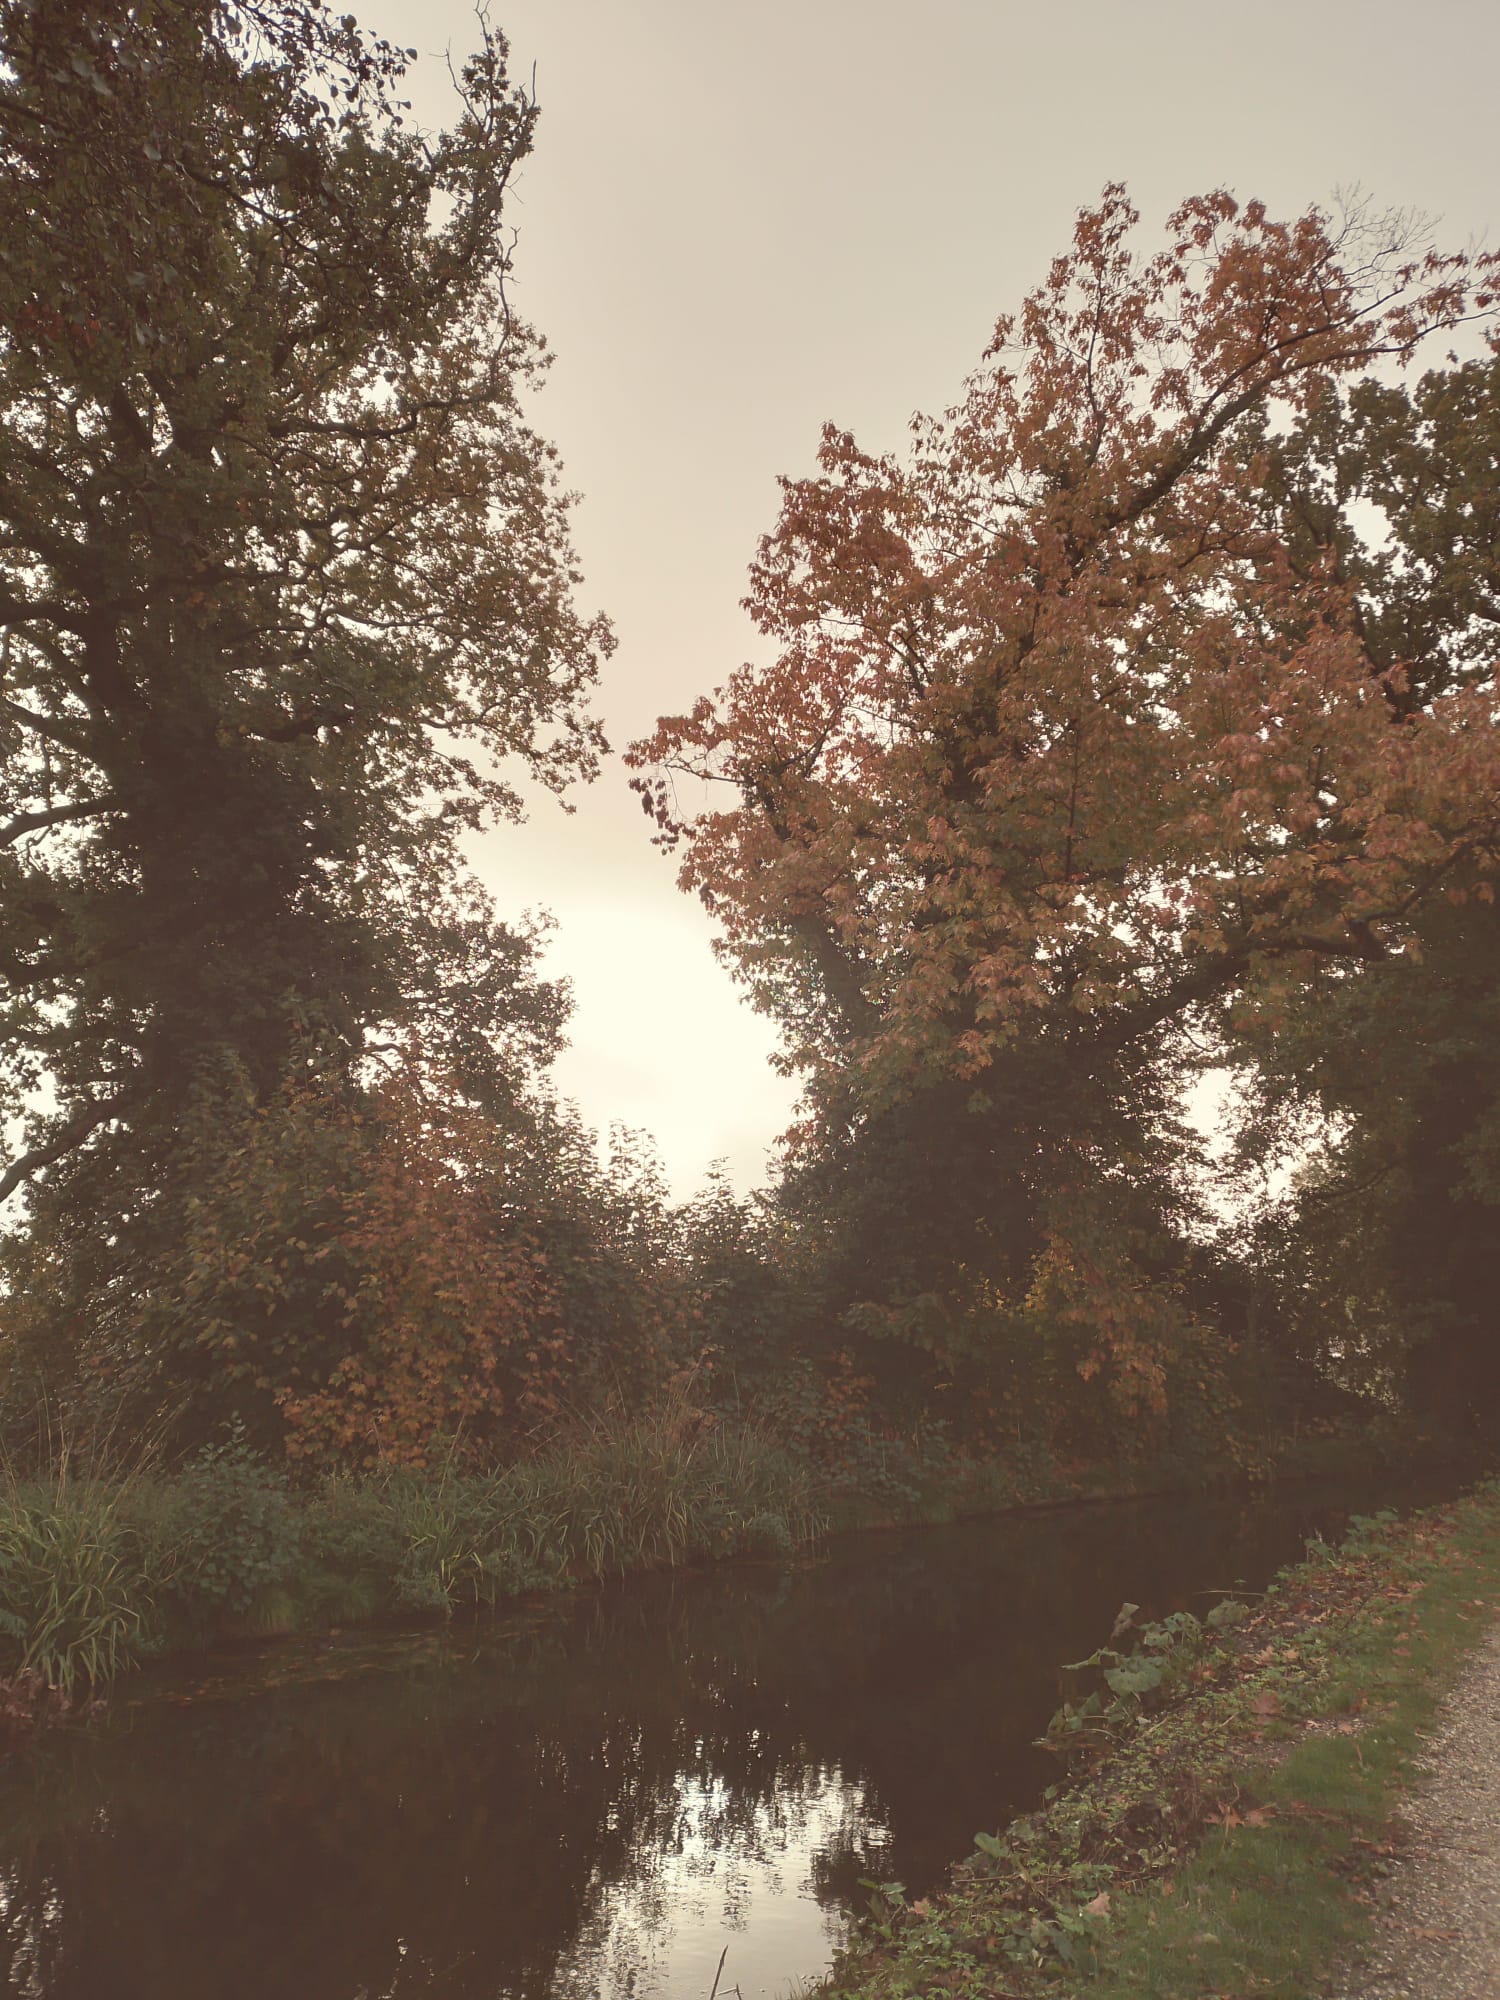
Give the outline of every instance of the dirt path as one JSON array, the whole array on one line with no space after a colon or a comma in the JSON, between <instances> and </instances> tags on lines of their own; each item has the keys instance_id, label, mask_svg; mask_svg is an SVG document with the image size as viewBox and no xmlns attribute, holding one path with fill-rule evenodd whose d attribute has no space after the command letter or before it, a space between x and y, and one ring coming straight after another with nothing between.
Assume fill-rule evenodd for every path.
<instances>
[{"instance_id":1,"label":"dirt path","mask_svg":"<svg viewBox=\"0 0 1500 2000\"><path fill-rule=\"evenodd\" d=\"M1371 1959L1337 1988L1339 2000L1500 2000L1500 1634L1497 1630L1473 1658L1443 1709L1430 1744L1431 1777L1404 1806L1401 1817L1411 1836L1409 1848L1386 1885L1378 1917L1379 1941Z\"/></svg>"}]
</instances>

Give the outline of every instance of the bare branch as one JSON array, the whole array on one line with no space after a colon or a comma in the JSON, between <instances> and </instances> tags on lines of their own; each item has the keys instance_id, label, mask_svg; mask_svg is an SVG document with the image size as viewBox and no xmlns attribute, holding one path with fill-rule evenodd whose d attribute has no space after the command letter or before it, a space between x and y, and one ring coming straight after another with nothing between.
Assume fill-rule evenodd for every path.
<instances>
[{"instance_id":1,"label":"bare branch","mask_svg":"<svg viewBox=\"0 0 1500 2000\"><path fill-rule=\"evenodd\" d=\"M19 1187L29 1182L35 1174L78 1148L97 1127L114 1117L120 1108L118 1100L108 1100L102 1103L90 1103L82 1107L54 1132L51 1138L14 1159L0 1175L0 1204Z\"/></svg>"},{"instance_id":2,"label":"bare branch","mask_svg":"<svg viewBox=\"0 0 1500 2000\"><path fill-rule=\"evenodd\" d=\"M107 797L78 801L69 805L18 814L0 828L0 846L9 846L29 832L40 830L66 822L89 819L114 808L115 801Z\"/></svg>"}]
</instances>

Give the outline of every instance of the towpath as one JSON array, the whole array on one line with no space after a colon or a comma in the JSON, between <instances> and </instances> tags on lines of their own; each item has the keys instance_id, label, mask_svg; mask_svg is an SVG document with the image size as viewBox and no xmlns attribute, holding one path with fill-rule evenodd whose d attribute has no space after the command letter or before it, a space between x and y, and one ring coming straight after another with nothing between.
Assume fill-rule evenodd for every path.
<instances>
[{"instance_id":1,"label":"towpath","mask_svg":"<svg viewBox=\"0 0 1500 2000\"><path fill-rule=\"evenodd\" d=\"M1498 1629L1470 1660L1443 1709L1429 1745L1429 1776L1402 1807L1401 1820L1409 1836L1401 1859L1382 1888L1377 1916L1378 1942L1368 1961L1337 1988L1338 2000L1500 2000L1500 1633Z\"/></svg>"}]
</instances>

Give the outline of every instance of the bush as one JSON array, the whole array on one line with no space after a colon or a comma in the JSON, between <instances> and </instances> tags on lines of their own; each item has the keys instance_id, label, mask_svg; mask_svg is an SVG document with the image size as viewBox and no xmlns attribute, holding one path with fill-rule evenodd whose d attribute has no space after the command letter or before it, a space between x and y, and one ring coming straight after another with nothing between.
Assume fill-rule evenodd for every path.
<instances>
[{"instance_id":1,"label":"bush","mask_svg":"<svg viewBox=\"0 0 1500 2000\"><path fill-rule=\"evenodd\" d=\"M299 1556L300 1523L290 1501L284 1474L267 1466L249 1446L242 1425L235 1421L224 1444L205 1446L188 1464L173 1490L159 1525L164 1589L189 1616L248 1617L267 1593L287 1585Z\"/></svg>"},{"instance_id":2,"label":"bush","mask_svg":"<svg viewBox=\"0 0 1500 2000\"><path fill-rule=\"evenodd\" d=\"M309 1498L302 1511L297 1584L309 1622L333 1626L360 1622L397 1608L401 1601L398 1584L406 1552L402 1524L383 1487L339 1476L328 1481Z\"/></svg>"}]
</instances>

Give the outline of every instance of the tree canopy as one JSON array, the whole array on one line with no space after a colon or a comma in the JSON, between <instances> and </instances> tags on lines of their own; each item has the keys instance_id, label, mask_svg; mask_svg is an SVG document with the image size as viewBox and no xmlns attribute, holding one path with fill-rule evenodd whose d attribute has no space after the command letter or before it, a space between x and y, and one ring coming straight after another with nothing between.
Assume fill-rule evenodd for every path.
<instances>
[{"instance_id":1,"label":"tree canopy","mask_svg":"<svg viewBox=\"0 0 1500 2000\"><path fill-rule=\"evenodd\" d=\"M1431 899L1463 881L1487 894L1500 836L1500 745L1493 708L1493 503L1473 511L1488 461L1461 413L1494 391L1485 372L1421 391L1413 409L1379 372L1409 362L1426 336L1494 311L1494 262L1413 249L1389 221L1353 216L1338 230L1315 212L1287 224L1221 193L1184 203L1155 256L1135 251L1136 214L1118 187L1080 217L1072 249L997 335L961 403L940 420L916 420L909 456L872 455L829 426L813 477L785 481L781 521L762 543L746 604L775 651L632 750L660 837L723 928L727 953L811 1080L810 1172L839 1157L860 1204L883 1179L883 1221L867 1231L906 1330L931 1324L945 1293L970 1325L978 1278L1014 1313L1047 1301L1080 1331L1080 1365L1157 1393L1166 1323L1182 1326L1182 1282L1158 1283L1161 1245L1184 1226L1172 1185L1174 1062L1189 1023L1219 1037L1275 1025L1310 984L1410 956ZM1434 501L1386 441L1412 427L1470 452L1469 486ZM1366 548L1354 505L1363 494L1388 513L1391 544Z\"/></svg>"},{"instance_id":2,"label":"tree canopy","mask_svg":"<svg viewBox=\"0 0 1500 2000\"><path fill-rule=\"evenodd\" d=\"M537 117L484 24L449 131L420 132L400 94L409 56L312 0L0 1L0 1080L4 1397L47 1383L200 1437L223 1414L313 1460L409 1463L457 1432L492 1453L575 1408L647 1395L707 1342L743 1380L796 1398L821 1367L828 1435L853 1436L881 1371L992 1435L1021 1435L1040 1409L1086 1451L1224 1437L1244 1399L1270 1270L1281 1345L1392 1373L1402 1343L1453 1382L1477 1351L1495 1275L1494 878L1500 835L1494 656L1500 613L1500 361L1469 358L1412 379L1430 337L1495 319L1498 261L1439 253L1386 217L1274 217L1220 192L1185 201L1150 254L1122 188L1110 187L943 417L915 420L907 453L872 454L834 426L758 550L747 603L769 652L630 752L647 809L809 1091L778 1188L752 1209L717 1189L679 1215L628 1144L609 1168L542 1078L563 1032L567 996L538 976L536 931L504 921L464 864L465 836L519 810L521 777L558 789L592 773L604 745L586 704L611 633L583 611L554 456L527 417L546 347L512 310L507 195ZM1213 1242L1182 1091L1210 1060L1246 1077L1248 1158L1313 1125L1324 1141L1259 1237L1257 1273Z\"/></svg>"},{"instance_id":3,"label":"tree canopy","mask_svg":"<svg viewBox=\"0 0 1500 2000\"><path fill-rule=\"evenodd\" d=\"M557 789L593 770L602 740L585 704L610 632L578 611L564 494L523 403L547 356L508 298L507 183L532 141L536 106L507 78L505 41L489 32L459 77L461 107L450 131L417 131L399 96L405 55L307 0L176 0L150 8L2 0L0 16L0 378L0 973L4 1119L25 1132L0 1175L0 1194L29 1188L32 1256L50 1240L52 1261L30 1293L70 1299L63 1317L95 1317L122 1287L147 1288L154 1245L180 1246L189 1131L203 1137L203 1094L269 1106L299 1074L342 1078L351 1113L374 1064L419 1061L463 1101L499 1112L558 1040L563 1000L535 977L533 935L502 924L461 859L465 830L519 811L518 771Z\"/></svg>"}]
</instances>

